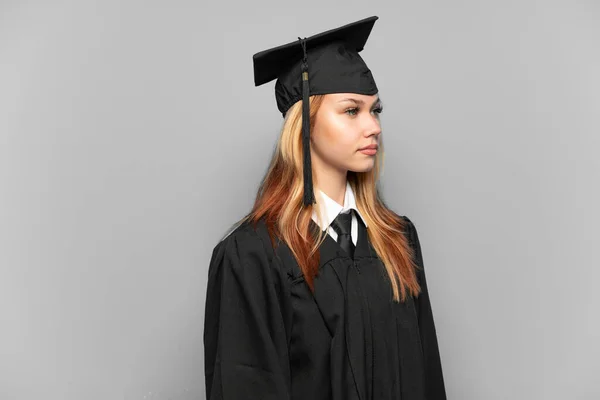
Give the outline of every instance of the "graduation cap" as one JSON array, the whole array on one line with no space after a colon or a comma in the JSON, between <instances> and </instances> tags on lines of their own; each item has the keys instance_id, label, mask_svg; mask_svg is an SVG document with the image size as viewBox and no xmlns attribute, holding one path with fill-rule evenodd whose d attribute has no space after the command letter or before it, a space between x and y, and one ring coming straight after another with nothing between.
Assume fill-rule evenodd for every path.
<instances>
[{"instance_id":1,"label":"graduation cap","mask_svg":"<svg viewBox=\"0 0 600 400\"><path fill-rule=\"evenodd\" d=\"M256 53L253 57L255 87L276 79L275 94L278 108L284 117L288 109L297 101L302 100L302 132L303 152L304 206L315 203L312 181L312 171L310 153L310 131L309 96L316 94L341 93L354 93L368 95L376 94L378 90L370 70L358 52L362 51L374 24L378 17L373 16L305 38L300 38L296 41Z\"/></svg>"}]
</instances>

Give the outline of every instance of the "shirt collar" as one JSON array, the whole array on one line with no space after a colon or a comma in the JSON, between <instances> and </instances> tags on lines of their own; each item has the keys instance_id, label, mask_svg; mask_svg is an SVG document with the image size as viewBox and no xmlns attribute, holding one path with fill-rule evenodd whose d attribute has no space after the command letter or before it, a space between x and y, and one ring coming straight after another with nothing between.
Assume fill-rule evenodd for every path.
<instances>
[{"instance_id":1,"label":"shirt collar","mask_svg":"<svg viewBox=\"0 0 600 400\"><path fill-rule=\"evenodd\" d=\"M344 201L344 205L342 206L325 194L324 192L317 188L317 192L321 195L322 201L317 203L322 213L323 220L321 226L322 230L326 230L337 216L341 212L347 212L351 209L354 209L357 215L359 215L366 227L367 225L366 221L359 211L356 205L356 200L352 188L347 180ZM312 218L315 222L319 223L317 215L316 206L313 210Z\"/></svg>"}]
</instances>

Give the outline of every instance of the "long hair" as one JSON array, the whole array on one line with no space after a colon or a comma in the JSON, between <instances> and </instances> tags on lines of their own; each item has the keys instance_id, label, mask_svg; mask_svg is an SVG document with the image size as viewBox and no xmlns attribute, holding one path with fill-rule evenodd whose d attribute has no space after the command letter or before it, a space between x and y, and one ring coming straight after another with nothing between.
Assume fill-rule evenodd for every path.
<instances>
[{"instance_id":1,"label":"long hair","mask_svg":"<svg viewBox=\"0 0 600 400\"><path fill-rule=\"evenodd\" d=\"M277 236L287 244L296 259L310 290L314 292L314 279L318 273L319 263L319 248L328 233L315 226L311 232L310 225L313 208L319 204L303 206L302 112L302 102L298 101L288 110L268 169L260 185L252 210L233 226L249 222L255 225L263 217L273 245ZM393 297L396 302L405 301L407 292L415 297L420 291L415 269L419 268L415 261L414 251L403 233L406 229L404 220L386 206L380 195L377 184L383 165L383 145L381 140L374 168L367 172L348 171L347 179L355 195L357 207L367 223L369 239L385 267L393 288ZM322 102L324 95L312 95L309 101L310 107L311 133L314 127L315 116ZM317 203L321 196L316 196Z\"/></svg>"}]
</instances>

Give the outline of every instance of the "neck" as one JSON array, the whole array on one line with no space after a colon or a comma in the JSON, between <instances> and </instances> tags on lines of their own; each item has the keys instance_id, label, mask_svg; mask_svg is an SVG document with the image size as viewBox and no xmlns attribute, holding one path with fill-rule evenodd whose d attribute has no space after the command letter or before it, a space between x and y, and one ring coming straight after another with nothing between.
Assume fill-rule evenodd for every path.
<instances>
[{"instance_id":1,"label":"neck","mask_svg":"<svg viewBox=\"0 0 600 400\"><path fill-rule=\"evenodd\" d=\"M340 171L332 168L325 170L321 169L319 170L315 169L315 173L316 177L315 186L322 191L329 197L342 206L344 205L345 192L347 183L347 171Z\"/></svg>"}]
</instances>

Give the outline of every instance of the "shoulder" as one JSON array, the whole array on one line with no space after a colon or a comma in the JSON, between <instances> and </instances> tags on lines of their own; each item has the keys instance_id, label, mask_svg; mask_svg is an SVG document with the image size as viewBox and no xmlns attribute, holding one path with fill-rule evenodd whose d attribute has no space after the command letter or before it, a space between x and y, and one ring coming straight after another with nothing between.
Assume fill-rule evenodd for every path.
<instances>
[{"instance_id":1,"label":"shoulder","mask_svg":"<svg viewBox=\"0 0 600 400\"><path fill-rule=\"evenodd\" d=\"M238 250L251 249L255 250L264 246L263 241L263 237L266 232L266 226L262 220L255 225L247 221L240 224L232 230L219 242L214 247L213 252L222 249L226 249L230 250L237 248Z\"/></svg>"},{"instance_id":2,"label":"shoulder","mask_svg":"<svg viewBox=\"0 0 600 400\"><path fill-rule=\"evenodd\" d=\"M409 218L408 216L404 215L398 215L402 220L403 223L403 227L408 231L414 231L416 234L416 229L417 229L414 221L413 218Z\"/></svg>"},{"instance_id":3,"label":"shoulder","mask_svg":"<svg viewBox=\"0 0 600 400\"><path fill-rule=\"evenodd\" d=\"M214 246L212 253L211 269L220 264L227 258L227 265L233 268L266 268L271 264L272 252L269 242L264 240L268 237L266 226L262 220L255 225L248 222L243 222L235 228L224 238Z\"/></svg>"},{"instance_id":4,"label":"shoulder","mask_svg":"<svg viewBox=\"0 0 600 400\"><path fill-rule=\"evenodd\" d=\"M402 220L402 225L401 229L403 233L404 233L408 240L410 245L420 254L420 243L418 235L417 229L412 219L405 215L398 215Z\"/></svg>"},{"instance_id":5,"label":"shoulder","mask_svg":"<svg viewBox=\"0 0 600 400\"><path fill-rule=\"evenodd\" d=\"M412 242L416 233L416 228L412 220L408 216L400 214L394 212L395 215L399 218L401 222L399 227L402 233Z\"/></svg>"},{"instance_id":6,"label":"shoulder","mask_svg":"<svg viewBox=\"0 0 600 400\"><path fill-rule=\"evenodd\" d=\"M405 226L414 226L412 219L411 220L408 216L404 215L397 214L403 222Z\"/></svg>"}]
</instances>

